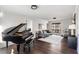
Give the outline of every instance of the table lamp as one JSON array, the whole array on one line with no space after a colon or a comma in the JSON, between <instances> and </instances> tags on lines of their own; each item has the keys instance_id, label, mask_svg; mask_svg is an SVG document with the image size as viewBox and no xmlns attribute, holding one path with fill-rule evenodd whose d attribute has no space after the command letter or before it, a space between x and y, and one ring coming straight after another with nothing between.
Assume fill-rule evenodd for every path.
<instances>
[{"instance_id":1,"label":"table lamp","mask_svg":"<svg viewBox=\"0 0 79 59\"><path fill-rule=\"evenodd\" d=\"M75 36L75 32L76 26L75 24L71 24L70 26L69 24L69 31L70 29L69 33L71 36Z\"/></svg>"}]
</instances>

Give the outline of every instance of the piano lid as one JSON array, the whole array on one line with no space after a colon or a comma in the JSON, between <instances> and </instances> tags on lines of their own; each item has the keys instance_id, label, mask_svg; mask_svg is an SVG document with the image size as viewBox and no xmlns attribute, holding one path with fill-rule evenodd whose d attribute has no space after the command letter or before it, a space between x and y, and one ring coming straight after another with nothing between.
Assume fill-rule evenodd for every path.
<instances>
[{"instance_id":1,"label":"piano lid","mask_svg":"<svg viewBox=\"0 0 79 59\"><path fill-rule=\"evenodd\" d=\"M21 24L17 26L8 33L12 35L14 34L22 27L27 24L23 23L21 23Z\"/></svg>"},{"instance_id":2,"label":"piano lid","mask_svg":"<svg viewBox=\"0 0 79 59\"><path fill-rule=\"evenodd\" d=\"M4 31L3 32L3 33L12 35L18 31L19 29L25 25L26 25L26 23L22 23L17 26L11 27L7 29Z\"/></svg>"}]
</instances>

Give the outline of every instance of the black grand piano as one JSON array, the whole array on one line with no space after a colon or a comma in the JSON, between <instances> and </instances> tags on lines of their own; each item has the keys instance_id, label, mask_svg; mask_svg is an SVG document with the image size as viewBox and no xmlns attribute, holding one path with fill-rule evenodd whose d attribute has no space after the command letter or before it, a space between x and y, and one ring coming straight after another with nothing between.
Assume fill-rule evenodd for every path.
<instances>
[{"instance_id":1,"label":"black grand piano","mask_svg":"<svg viewBox=\"0 0 79 59\"><path fill-rule=\"evenodd\" d=\"M17 44L17 50L19 54L20 44L22 44L24 43L33 37L32 31L31 33L29 28L27 31L26 29L22 31L18 31L27 25L24 23L22 23L17 26L12 27L5 30L5 32L4 30L2 34L3 40L4 41L6 41L6 46L8 49L8 42L10 41L16 44Z\"/></svg>"}]
</instances>

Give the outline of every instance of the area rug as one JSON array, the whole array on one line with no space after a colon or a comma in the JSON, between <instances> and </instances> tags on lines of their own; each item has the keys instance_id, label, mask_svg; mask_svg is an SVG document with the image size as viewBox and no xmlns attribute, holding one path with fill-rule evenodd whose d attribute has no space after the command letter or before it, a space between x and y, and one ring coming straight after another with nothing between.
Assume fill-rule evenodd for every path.
<instances>
[{"instance_id":1,"label":"area rug","mask_svg":"<svg viewBox=\"0 0 79 59\"><path fill-rule=\"evenodd\" d=\"M44 38L37 39L39 40L50 43L54 46L56 47L56 44L58 46L59 44L59 48L61 46L61 42L63 38L62 36L56 35L51 35L51 36Z\"/></svg>"}]
</instances>

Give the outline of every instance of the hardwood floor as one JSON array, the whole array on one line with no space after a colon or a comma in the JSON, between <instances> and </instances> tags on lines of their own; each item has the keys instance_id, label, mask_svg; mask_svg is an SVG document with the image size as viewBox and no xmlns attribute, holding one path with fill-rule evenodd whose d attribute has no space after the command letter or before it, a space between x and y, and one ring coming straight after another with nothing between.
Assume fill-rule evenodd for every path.
<instances>
[{"instance_id":1,"label":"hardwood floor","mask_svg":"<svg viewBox=\"0 0 79 59\"><path fill-rule=\"evenodd\" d=\"M35 43L31 50L30 54L77 54L76 50L69 48L68 49L67 43L67 39L62 39L61 44L60 45L54 44L52 44L45 42L39 40L35 41ZM1 52L3 51L4 53L2 54L10 54L11 53L11 49L14 49L14 53L17 54L16 47L15 43L14 45L10 46L8 47L10 48L4 48L0 49L0 53ZM23 49L23 45L21 45L20 50L20 54L28 54L27 51L25 52L24 53L22 47ZM60 47L59 48L59 46L60 46Z\"/></svg>"}]
</instances>

